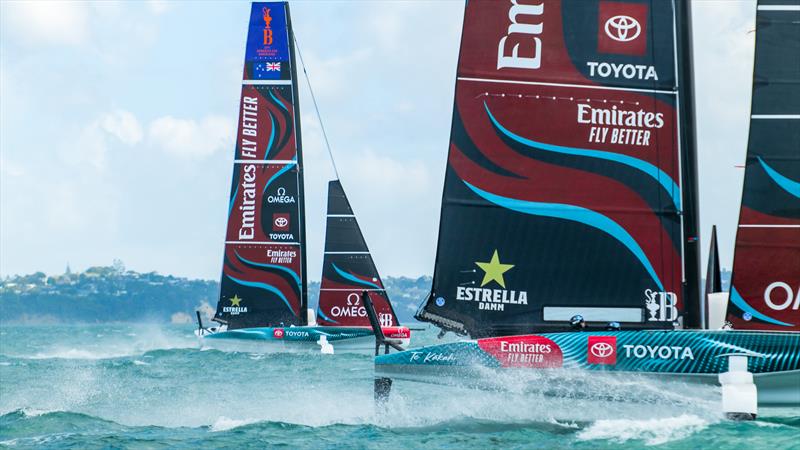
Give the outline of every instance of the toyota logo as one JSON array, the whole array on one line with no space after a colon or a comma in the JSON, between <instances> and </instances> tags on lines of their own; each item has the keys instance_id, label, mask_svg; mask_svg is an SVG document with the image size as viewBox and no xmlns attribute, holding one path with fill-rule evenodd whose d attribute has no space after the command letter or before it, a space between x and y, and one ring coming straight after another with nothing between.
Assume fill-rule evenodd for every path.
<instances>
[{"instance_id":1,"label":"toyota logo","mask_svg":"<svg viewBox=\"0 0 800 450\"><path fill-rule=\"evenodd\" d=\"M273 336L278 339L282 339L284 336L284 330L280 328L278 328L273 331Z\"/></svg>"},{"instance_id":2,"label":"toyota logo","mask_svg":"<svg viewBox=\"0 0 800 450\"><path fill-rule=\"evenodd\" d=\"M284 217L277 217L274 222L276 226L282 228L287 226L288 224L288 219Z\"/></svg>"},{"instance_id":3,"label":"toyota logo","mask_svg":"<svg viewBox=\"0 0 800 450\"><path fill-rule=\"evenodd\" d=\"M641 34L641 27L638 21L632 17L624 15L618 15L610 18L605 22L604 30L607 36L616 41L621 42L627 42L635 40Z\"/></svg>"},{"instance_id":4,"label":"toyota logo","mask_svg":"<svg viewBox=\"0 0 800 450\"><path fill-rule=\"evenodd\" d=\"M605 358L609 356L613 353L613 347L609 343L603 342L599 342L594 344L590 348L590 352L596 357L601 358Z\"/></svg>"}]
</instances>

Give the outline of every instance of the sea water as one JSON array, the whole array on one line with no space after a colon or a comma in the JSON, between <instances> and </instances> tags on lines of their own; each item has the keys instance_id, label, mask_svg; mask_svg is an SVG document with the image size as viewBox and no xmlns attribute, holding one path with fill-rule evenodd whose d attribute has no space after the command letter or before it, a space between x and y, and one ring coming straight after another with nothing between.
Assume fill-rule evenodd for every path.
<instances>
[{"instance_id":1,"label":"sea water","mask_svg":"<svg viewBox=\"0 0 800 450\"><path fill-rule=\"evenodd\" d=\"M730 422L719 413L719 387L674 383L656 384L637 376L607 378L603 375L559 371L507 374L485 373L497 387L495 391L397 381L387 406L376 409L373 398L373 367L370 355L301 353L225 352L200 348L189 326L115 324L111 325L0 325L0 448L260 448L281 446L291 448L383 448L391 450L421 448L658 448L764 448L777 449L800 448L800 409L763 409L757 422ZM437 343L436 330L414 333L414 345Z\"/></svg>"}]
</instances>

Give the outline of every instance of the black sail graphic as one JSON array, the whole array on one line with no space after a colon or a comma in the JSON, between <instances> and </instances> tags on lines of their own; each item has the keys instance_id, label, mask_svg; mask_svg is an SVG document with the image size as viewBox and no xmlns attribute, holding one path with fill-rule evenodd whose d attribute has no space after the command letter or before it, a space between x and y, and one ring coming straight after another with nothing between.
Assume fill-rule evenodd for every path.
<instances>
[{"instance_id":1,"label":"black sail graphic","mask_svg":"<svg viewBox=\"0 0 800 450\"><path fill-rule=\"evenodd\" d=\"M220 293L215 320L228 325L229 329L263 326L305 324L306 298L305 225L301 144L294 53L288 3L283 2L252 3L247 40L240 106L240 117L237 136Z\"/></svg>"},{"instance_id":2,"label":"black sail graphic","mask_svg":"<svg viewBox=\"0 0 800 450\"><path fill-rule=\"evenodd\" d=\"M432 293L417 312L417 318L476 338L562 328L572 315L581 314L592 325L616 320L626 328L672 328L677 325L700 326L699 273L696 232L696 185L688 41L688 2L655 0L610 1L594 0L527 1L473 0L466 3Z\"/></svg>"},{"instance_id":3,"label":"black sail graphic","mask_svg":"<svg viewBox=\"0 0 800 450\"><path fill-rule=\"evenodd\" d=\"M727 319L735 329L800 331L800 0L758 0L756 15L756 41L750 126L744 183L735 252Z\"/></svg>"},{"instance_id":4,"label":"black sail graphic","mask_svg":"<svg viewBox=\"0 0 800 450\"><path fill-rule=\"evenodd\" d=\"M329 181L327 223L322 277L317 318L319 324L333 326L370 326L365 307L361 302L361 293L365 290L369 292L382 326L398 326L399 322L393 310L387 294L346 195L339 180Z\"/></svg>"}]
</instances>

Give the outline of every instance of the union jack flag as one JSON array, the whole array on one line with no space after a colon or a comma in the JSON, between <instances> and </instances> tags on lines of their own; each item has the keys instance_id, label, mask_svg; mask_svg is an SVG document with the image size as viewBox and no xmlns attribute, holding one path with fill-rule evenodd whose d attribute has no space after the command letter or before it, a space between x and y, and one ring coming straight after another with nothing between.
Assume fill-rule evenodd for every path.
<instances>
[{"instance_id":1,"label":"union jack flag","mask_svg":"<svg viewBox=\"0 0 800 450\"><path fill-rule=\"evenodd\" d=\"M279 62L275 62L273 63L266 63L266 71L280 71L281 69L281 63Z\"/></svg>"}]
</instances>

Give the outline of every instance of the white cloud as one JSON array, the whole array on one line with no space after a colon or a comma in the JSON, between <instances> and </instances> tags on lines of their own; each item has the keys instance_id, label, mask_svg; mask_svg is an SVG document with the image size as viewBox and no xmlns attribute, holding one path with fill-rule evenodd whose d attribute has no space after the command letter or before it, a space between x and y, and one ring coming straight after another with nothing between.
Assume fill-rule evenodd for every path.
<instances>
[{"instance_id":1,"label":"white cloud","mask_svg":"<svg viewBox=\"0 0 800 450\"><path fill-rule=\"evenodd\" d=\"M147 3L148 8L152 13L156 15L160 15L169 10L170 6L168 2L164 0L148 0Z\"/></svg>"},{"instance_id":2,"label":"white cloud","mask_svg":"<svg viewBox=\"0 0 800 450\"><path fill-rule=\"evenodd\" d=\"M149 126L148 135L153 144L161 147L168 152L179 156L186 157L194 156L204 158L219 150L230 148L235 138L235 132L233 124L228 117L209 115L198 122L191 119L181 119L170 116L164 116L153 121Z\"/></svg>"},{"instance_id":3,"label":"white cloud","mask_svg":"<svg viewBox=\"0 0 800 450\"><path fill-rule=\"evenodd\" d=\"M138 120L132 113L124 110L117 110L112 112L103 114L82 129L77 141L78 145L66 149L69 153L68 160L74 161L76 156L78 161L88 163L96 169L101 170L105 168L110 137L129 147L139 144L143 137L143 132Z\"/></svg>"},{"instance_id":4,"label":"white cloud","mask_svg":"<svg viewBox=\"0 0 800 450\"><path fill-rule=\"evenodd\" d=\"M42 44L73 45L80 44L86 41L88 37L88 18L89 12L88 3L82 2L54 1L43 0L37 1L10 2L5 5L6 16L3 21L13 34L21 41L31 44Z\"/></svg>"},{"instance_id":5,"label":"white cloud","mask_svg":"<svg viewBox=\"0 0 800 450\"><path fill-rule=\"evenodd\" d=\"M104 115L99 121L99 126L108 133L113 135L118 138L121 142L129 146L135 145L141 141L143 136L142 128L134 115L128 111L120 110Z\"/></svg>"}]
</instances>

